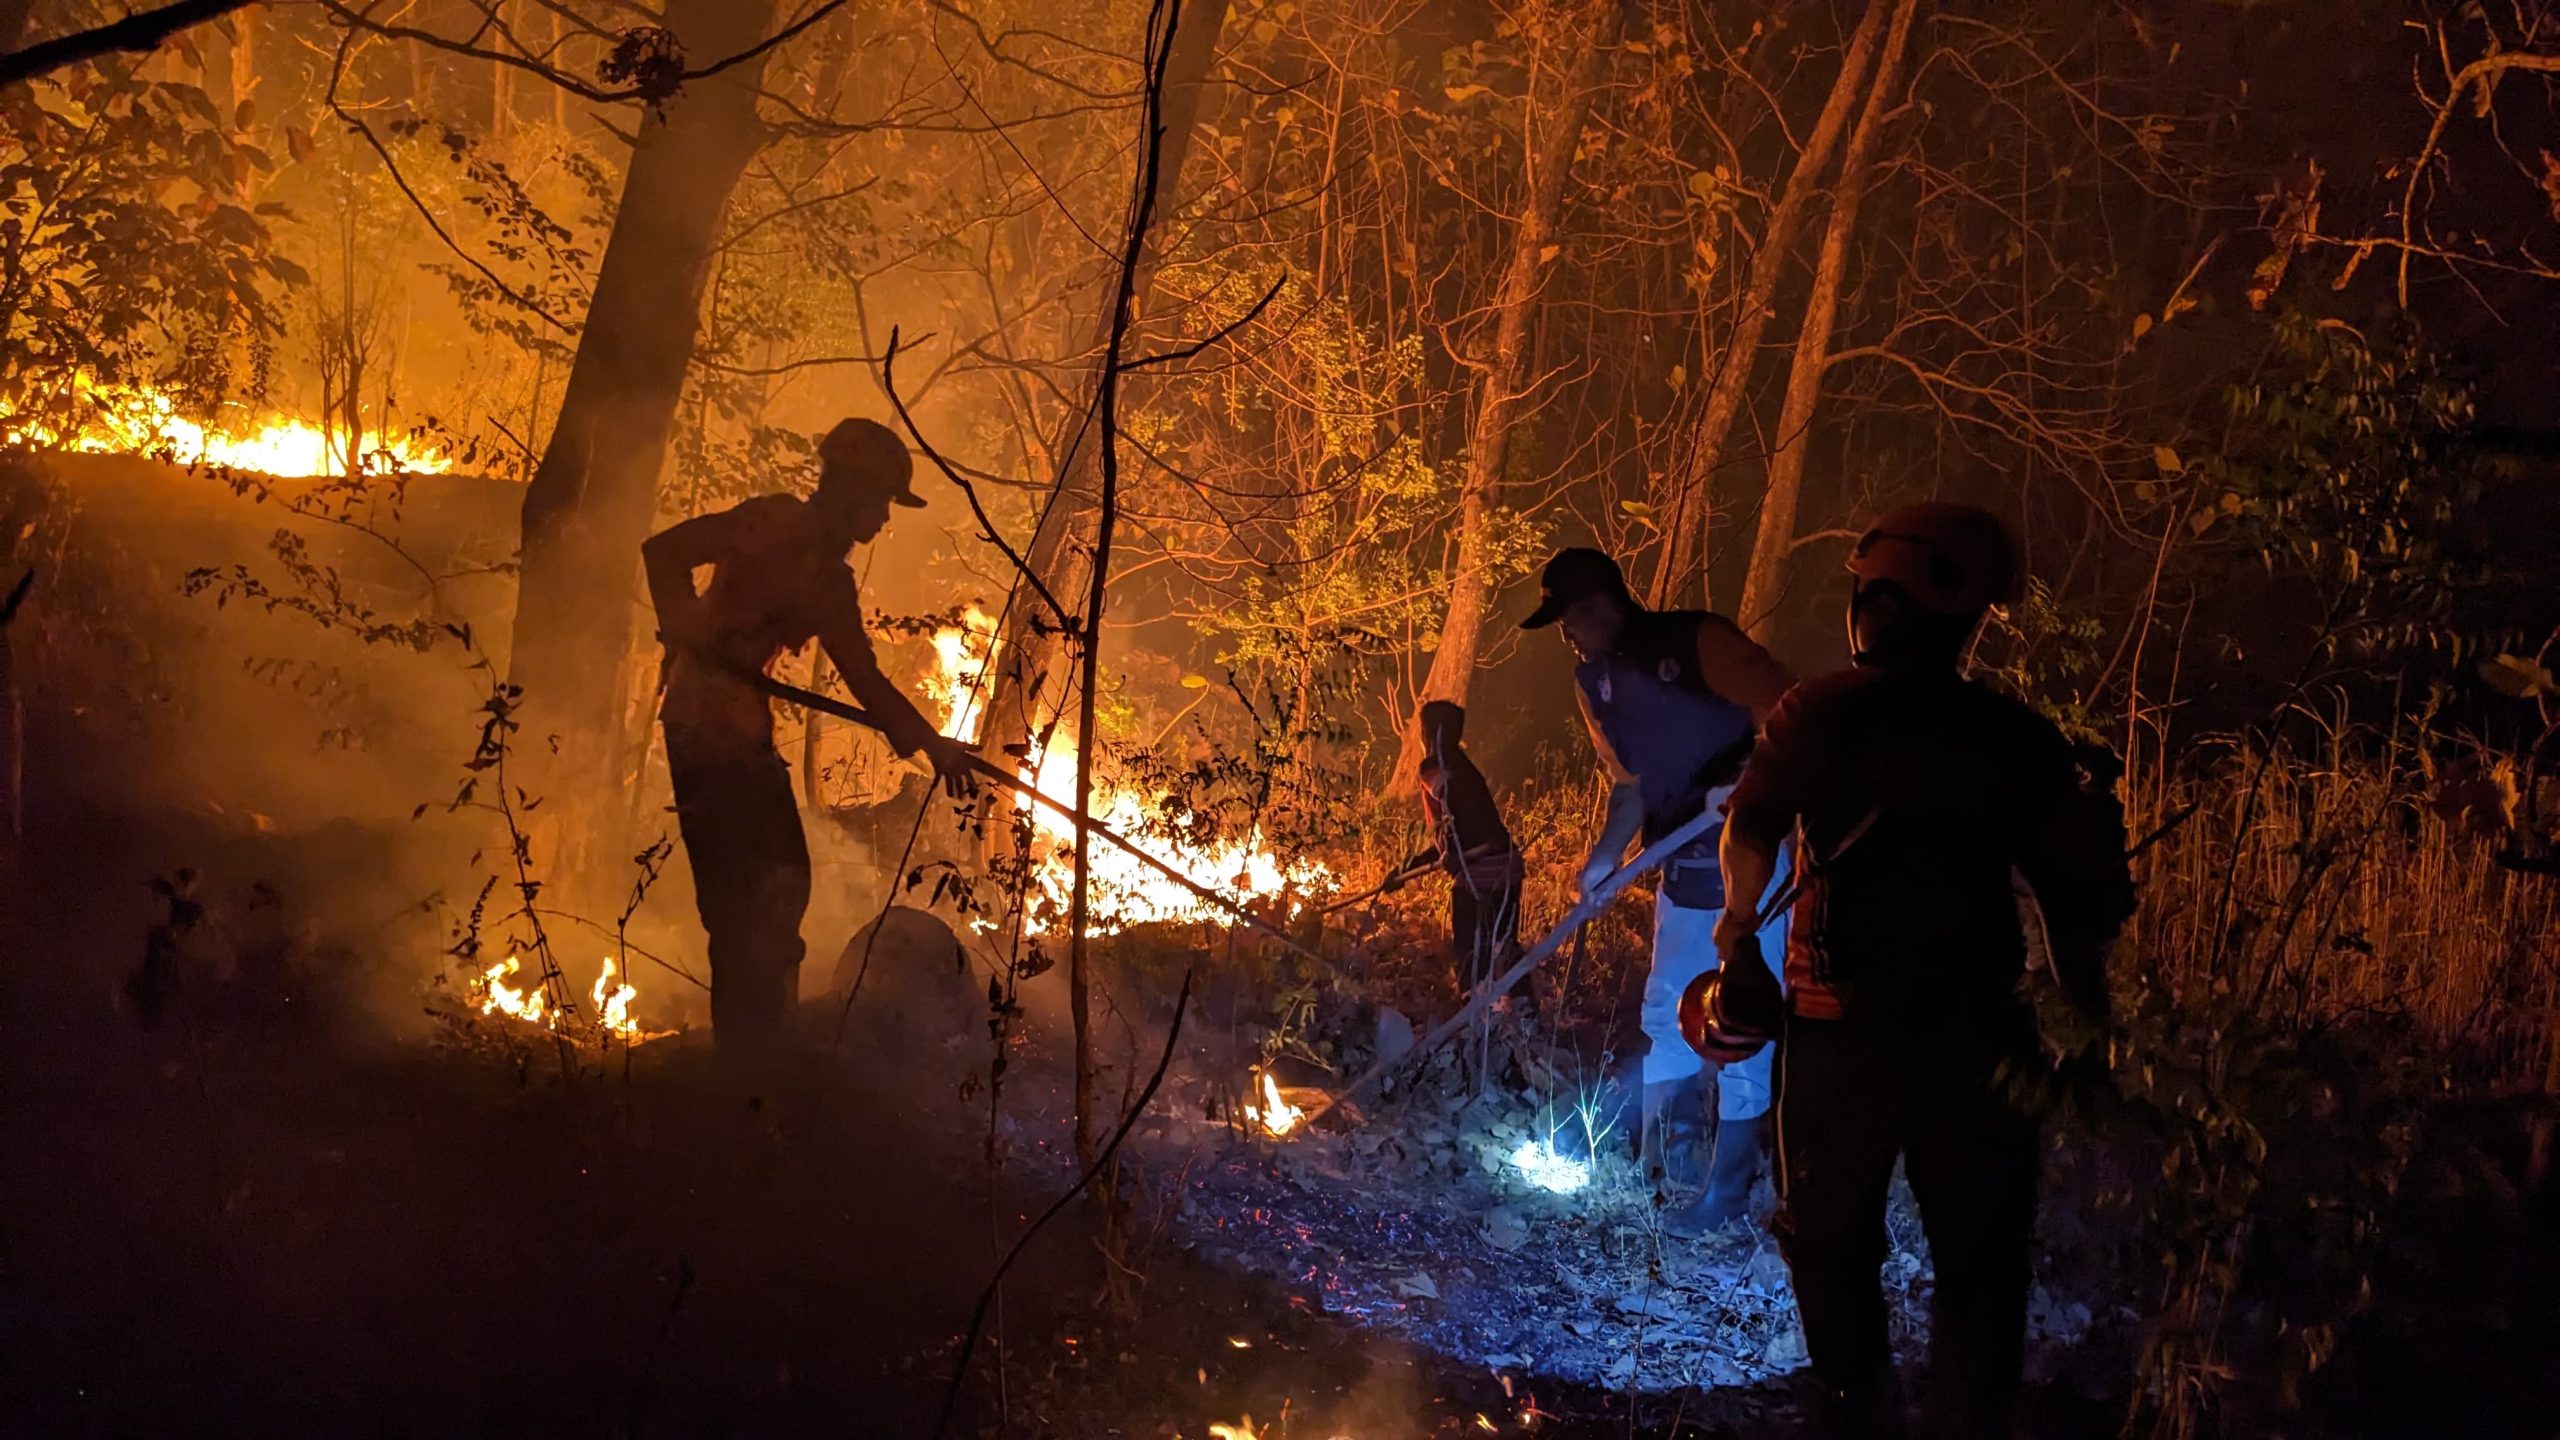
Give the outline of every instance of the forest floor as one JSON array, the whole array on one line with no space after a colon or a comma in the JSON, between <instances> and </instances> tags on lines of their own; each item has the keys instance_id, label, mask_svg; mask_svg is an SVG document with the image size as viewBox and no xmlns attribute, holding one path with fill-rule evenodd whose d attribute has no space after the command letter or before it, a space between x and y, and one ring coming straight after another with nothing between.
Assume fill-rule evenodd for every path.
<instances>
[{"instance_id":1,"label":"forest floor","mask_svg":"<svg viewBox=\"0 0 2560 1440\"><path fill-rule=\"evenodd\" d=\"M563 1086L552 1049L379 1034L319 985L197 982L157 1025L142 1025L115 997L157 915L136 825L124 820L31 847L0 919L9 966L0 1000L0 1235L0 1411L17 1434L933 1435L967 1319L1005 1246L1071 1179L1061 1065L1029 1046L1005 1079L1004 1163L988 1176L985 1097L965 1100L899 1044L859 1044L788 1083L753 1091L722 1075L698 1035L659 1040ZM1141 1297L1134 1321L1112 1318L1090 1207L1074 1204L1025 1253L994 1307L952 1434L1197 1437L1250 1420L1262 1439L1488 1434L1774 1437L1799 1433L1802 1376L1782 1267L1765 1239L1705 1250L1660 1239L1646 1188L1622 1159L1571 1198L1546 1192L1505 1161L1532 1121L1523 1097L1430 1083L1360 1126L1268 1141L1212 1115L1219 1078L1186 1060L1130 1144L1140 1236L1125 1273ZM2040 1293L2034 1435L2113 1434L2123 1360L2112 1339L2073 1345L2101 1298ZM1891 1280L1910 1329L1926 1271L1909 1215L1898 1212ZM2508 1324L2519 1355L2559 1328L2528 1314Z\"/></svg>"}]
</instances>

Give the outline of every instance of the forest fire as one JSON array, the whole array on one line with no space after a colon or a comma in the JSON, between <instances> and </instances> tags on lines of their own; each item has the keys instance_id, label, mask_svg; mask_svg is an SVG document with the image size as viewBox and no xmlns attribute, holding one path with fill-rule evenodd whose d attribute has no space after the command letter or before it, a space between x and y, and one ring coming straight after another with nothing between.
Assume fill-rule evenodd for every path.
<instances>
[{"instance_id":1,"label":"forest fire","mask_svg":"<svg viewBox=\"0 0 2560 1440\"><path fill-rule=\"evenodd\" d=\"M590 1012L582 1018L568 1007L550 1005L544 984L538 982L520 986L510 982L522 969L518 957L509 956L472 981L472 990L480 999L479 1014L499 1016L576 1040L585 1032L631 1046L648 1042L671 1032L645 1030L631 1013L638 990L630 982L616 983L618 968L611 956L604 959L599 975L589 993Z\"/></svg>"},{"instance_id":2,"label":"forest fire","mask_svg":"<svg viewBox=\"0 0 2560 1440\"><path fill-rule=\"evenodd\" d=\"M0 1308L16 1314L6 1434L700 1432L1311 1440L1843 1434L2549 1438L2560 1394L2560 638L2560 4L1415 1L0 0L0 1082L20 1185L0 1187Z\"/></svg>"},{"instance_id":3,"label":"forest fire","mask_svg":"<svg viewBox=\"0 0 2560 1440\"><path fill-rule=\"evenodd\" d=\"M283 478L319 478L347 473L345 433L288 414L207 424L186 417L170 393L147 385L94 386L83 379L78 386L87 420L66 438L41 425L0 429L0 442L65 449L81 453L117 453L158 456L182 466L207 465ZM449 473L453 462L437 448L415 437L366 431L358 439L357 454L366 473ZM10 416L0 412L0 428L9 426Z\"/></svg>"},{"instance_id":4,"label":"forest fire","mask_svg":"<svg viewBox=\"0 0 2560 1440\"><path fill-rule=\"evenodd\" d=\"M1189 849L1148 833L1190 818L1170 796L1145 794L1103 778L1094 785L1094 818L1203 886L1247 900L1277 900L1284 909L1332 883L1331 869L1316 860L1284 858L1264 844L1258 832ZM1096 933L1114 934L1133 925L1222 919L1224 912L1124 850L1097 845L1090 850ZM995 620L973 605L964 613L962 627L940 627L933 639L937 667L925 685L943 712L942 734L974 742L983 728L985 691L997 644ZM1063 933L1072 902L1074 825L1060 813L1019 794L1014 807L1031 816L1037 850L1026 928L1033 934ZM1053 727L1038 759L1024 763L1017 773L1039 793L1070 811L1074 806L1080 757L1075 736L1064 725Z\"/></svg>"}]
</instances>

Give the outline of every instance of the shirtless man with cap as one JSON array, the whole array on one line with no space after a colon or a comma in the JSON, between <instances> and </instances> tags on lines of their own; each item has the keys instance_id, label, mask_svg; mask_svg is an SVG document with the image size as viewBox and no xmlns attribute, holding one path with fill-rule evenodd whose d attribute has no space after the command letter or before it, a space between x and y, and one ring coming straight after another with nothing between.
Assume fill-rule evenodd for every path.
<instances>
[{"instance_id":1,"label":"shirtless man with cap","mask_svg":"<svg viewBox=\"0 0 2560 1440\"><path fill-rule=\"evenodd\" d=\"M820 444L821 475L813 495L767 494L675 524L646 541L641 552L667 658L661 714L681 836L695 877L699 915L708 935L714 1034L724 1053L768 1054L784 1045L804 946L798 930L812 890L810 863L791 776L773 741L770 701L750 682L783 653L816 638L856 699L901 755L924 754L955 794L969 787L970 752L942 735L877 668L847 552L883 533L894 505L920 507L907 448L889 429L868 419L847 419ZM708 585L697 590L694 576L708 567Z\"/></svg>"}]
</instances>

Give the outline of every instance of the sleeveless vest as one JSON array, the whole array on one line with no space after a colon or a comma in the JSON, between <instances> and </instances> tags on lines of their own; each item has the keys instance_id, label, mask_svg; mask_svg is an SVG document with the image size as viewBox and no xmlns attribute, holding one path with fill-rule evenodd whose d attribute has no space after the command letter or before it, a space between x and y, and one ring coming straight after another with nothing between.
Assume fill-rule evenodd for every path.
<instances>
[{"instance_id":1,"label":"sleeveless vest","mask_svg":"<svg viewBox=\"0 0 2560 1440\"><path fill-rule=\"evenodd\" d=\"M1617 651L1578 664L1574 676L1597 728L1622 765L1637 776L1646 815L1641 837L1649 845L1696 815L1709 789L1733 780L1754 729L1749 709L1710 690L1697 672L1697 611L1633 616ZM1720 825L1689 844L1664 869L1674 903L1709 907L1721 905L1721 880L1714 868ZM1680 886L1684 872L1696 887L1712 883L1712 899L1702 887L1683 895Z\"/></svg>"}]
</instances>

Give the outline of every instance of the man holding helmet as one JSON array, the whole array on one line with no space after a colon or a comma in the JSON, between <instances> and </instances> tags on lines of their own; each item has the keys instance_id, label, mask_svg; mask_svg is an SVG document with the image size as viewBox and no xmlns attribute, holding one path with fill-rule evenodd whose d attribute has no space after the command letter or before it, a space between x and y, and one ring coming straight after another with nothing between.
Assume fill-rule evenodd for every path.
<instances>
[{"instance_id":1,"label":"man holding helmet","mask_svg":"<svg viewBox=\"0 0 2560 1440\"><path fill-rule=\"evenodd\" d=\"M1728 965L1745 966L1761 918L1754 913L1791 831L1808 866L1785 952L1785 1018L1778 1050L1779 1237L1793 1275L1804 1332L1834 1435L1894 1435L1901 1425L1879 1281L1887 1191L1899 1157L1920 1210L1934 1262L1931 1433L1981 1438L2004 1434L2020 1377L2040 1145L2035 1126L2007 1097L2003 1071L2036 1053L2032 1015L2018 988L2031 953L2013 873L2040 898L2058 980L2085 1005L2104 1007L2103 949L2131 908L2120 830L2089 842L2089 783L2061 732L2027 706L1964 677L1965 658L1988 610L2014 599L2021 579L2015 546L1997 518L1972 506L1930 501L1889 510L1855 542L1848 624L1854 668L1797 686L1777 708L1730 801L1721 855L1731 899L1716 939Z\"/></svg>"}]
</instances>

